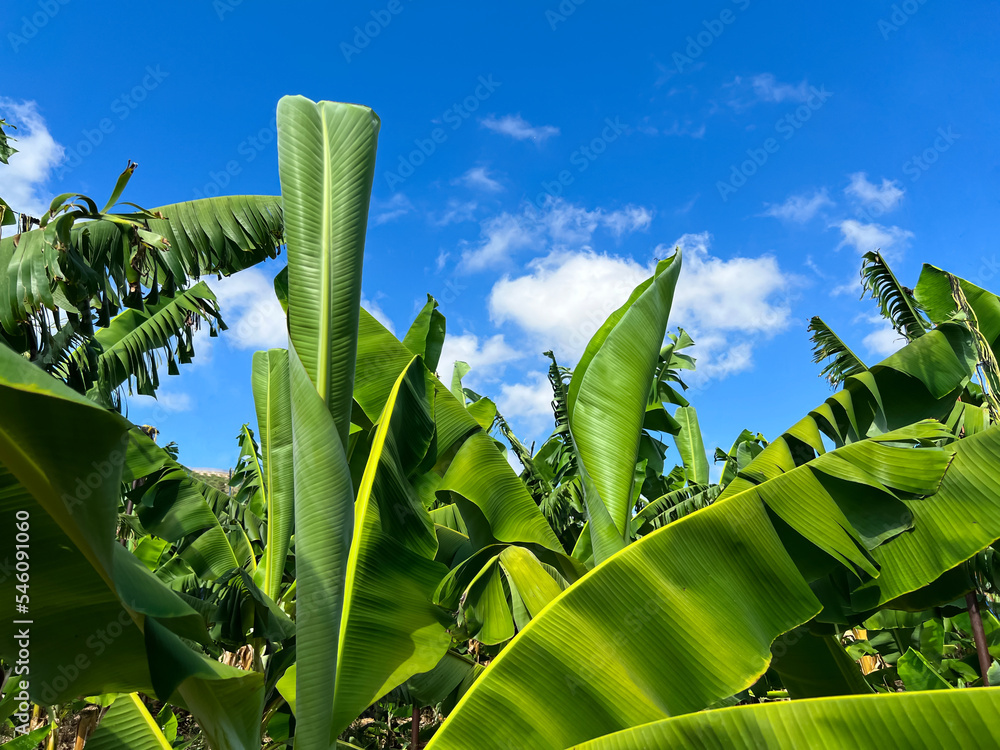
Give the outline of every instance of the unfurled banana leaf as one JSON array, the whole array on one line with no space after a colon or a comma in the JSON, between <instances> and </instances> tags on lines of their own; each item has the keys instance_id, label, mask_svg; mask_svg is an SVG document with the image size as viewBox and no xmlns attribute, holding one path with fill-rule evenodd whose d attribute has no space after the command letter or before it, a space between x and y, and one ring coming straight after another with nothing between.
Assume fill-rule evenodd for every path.
<instances>
[{"instance_id":1,"label":"unfurled banana leaf","mask_svg":"<svg viewBox=\"0 0 1000 750\"><path fill-rule=\"evenodd\" d=\"M633 517L633 527L637 534L645 535L662 526L677 520L714 502L721 493L722 489L719 485L699 485L695 484L675 490L651 502Z\"/></svg>"},{"instance_id":2,"label":"unfurled banana leaf","mask_svg":"<svg viewBox=\"0 0 1000 750\"><path fill-rule=\"evenodd\" d=\"M297 658L296 690L299 710L296 744L304 748L328 747L334 737L335 694L346 589L345 585L354 519L354 496L347 456L357 343L363 254L379 124L377 116L367 107L329 102L316 103L298 96L281 98L277 113L279 168L288 259L289 364L294 466L297 597Z\"/></svg>"},{"instance_id":3,"label":"unfurled banana leaf","mask_svg":"<svg viewBox=\"0 0 1000 750\"><path fill-rule=\"evenodd\" d=\"M558 540L525 487L497 447L497 443L487 434L471 412L435 377L434 382L436 435L435 446L439 461L425 479L443 502L453 502L453 495L458 495L474 525L479 522L476 531L489 537L483 544L496 540L507 542L537 543L554 550L561 550ZM414 355L369 313L362 308L360 321L355 397L369 419L378 420L395 381Z\"/></svg>"},{"instance_id":4,"label":"unfurled banana leaf","mask_svg":"<svg viewBox=\"0 0 1000 750\"><path fill-rule=\"evenodd\" d=\"M420 359L416 357L398 378L373 438L371 450L358 493L354 531L347 570L344 606L340 625L334 723L334 737L347 727L370 703L415 674L431 670L448 650L451 639L444 626L445 613L433 604L433 591L448 570L433 559L438 547L433 524L410 481L432 443L433 423L427 373ZM304 710L300 683L295 675L303 669L301 645L298 646L298 664L277 683L283 696L295 705L296 716ZM297 566L301 566L301 550L297 550Z\"/></svg>"},{"instance_id":5,"label":"unfurled banana leaf","mask_svg":"<svg viewBox=\"0 0 1000 750\"><path fill-rule=\"evenodd\" d=\"M276 601L280 594L283 573L293 527L294 499L292 457L292 435L288 350L273 349L254 354L252 380L262 453L261 480L265 495L266 519L266 535L264 557L259 568L262 587L266 594Z\"/></svg>"},{"instance_id":6,"label":"unfurled banana leaf","mask_svg":"<svg viewBox=\"0 0 1000 750\"><path fill-rule=\"evenodd\" d=\"M678 407L674 415L674 419L681 424L681 430L674 435L674 440L682 460L689 485L707 485L709 481L709 467L696 410L693 406Z\"/></svg>"},{"instance_id":7,"label":"unfurled banana leaf","mask_svg":"<svg viewBox=\"0 0 1000 750\"><path fill-rule=\"evenodd\" d=\"M577 746L577 750L645 750L649 748L697 747L702 748L742 748L758 750L777 750L796 747L851 748L859 750L883 750L887 744L919 750L935 750L942 747L993 747L1000 743L1000 688L989 688L774 702L709 711L665 720L604 737Z\"/></svg>"},{"instance_id":8,"label":"unfurled banana leaf","mask_svg":"<svg viewBox=\"0 0 1000 750\"><path fill-rule=\"evenodd\" d=\"M26 532L30 537L31 573L28 606L33 650L46 656L32 662L32 699L49 705L82 695L141 690L186 707L197 716L214 747L243 748L256 739L256 728L248 716L262 709L262 677L226 667L193 650L181 639L208 642L203 618L161 583L115 539L119 491L130 425L120 417L102 409L10 351L0 347L0 411L5 415L0 431L0 512L6 517L26 516ZM0 647L4 660L14 663L13 638L17 626L8 617L0 627ZM0 587L4 597L14 602L16 577L7 578Z\"/></svg>"},{"instance_id":9,"label":"unfurled banana leaf","mask_svg":"<svg viewBox=\"0 0 1000 750\"><path fill-rule=\"evenodd\" d=\"M86 742L90 750L169 750L172 746L163 733L137 693L131 693L117 698L103 717L98 728Z\"/></svg>"},{"instance_id":10,"label":"unfurled banana leaf","mask_svg":"<svg viewBox=\"0 0 1000 750\"><path fill-rule=\"evenodd\" d=\"M651 382L658 366L674 291L681 266L680 252L673 257L658 264L654 276L636 288L625 305L612 314L593 337L575 370L568 391L569 428L579 456L596 562L601 562L629 541L634 477L642 426L645 418Z\"/></svg>"},{"instance_id":11,"label":"unfurled banana leaf","mask_svg":"<svg viewBox=\"0 0 1000 750\"><path fill-rule=\"evenodd\" d=\"M446 333L446 321L444 316L438 309L438 302L429 294L428 301L412 324L402 342L412 354L421 356L429 370L433 372L437 370L439 360Z\"/></svg>"},{"instance_id":12,"label":"unfurled banana leaf","mask_svg":"<svg viewBox=\"0 0 1000 750\"><path fill-rule=\"evenodd\" d=\"M489 645L501 643L513 637L516 629L520 630L579 575L567 558L552 560L558 553L543 555L552 562L562 563L565 574L553 565L544 563L531 551L524 547L511 545L491 545L478 551L453 570L441 582L435 594L436 601L451 611L460 611L459 623L464 626L469 637Z\"/></svg>"},{"instance_id":13,"label":"unfurled banana leaf","mask_svg":"<svg viewBox=\"0 0 1000 750\"><path fill-rule=\"evenodd\" d=\"M144 256L136 260L132 223L107 220L78 222L71 231L69 251L56 251L45 241L43 228L0 239L0 319L0 324L9 332L40 308L58 304L73 313L79 301L56 296L65 288L62 281L80 274L93 276L92 287L102 289L104 273L113 283L113 297L122 299L134 291L130 285L140 280L149 288L155 282L166 283L169 275L174 286L185 286L188 281L210 273L230 274L276 256L282 241L281 199L270 196L227 196L173 204L151 209L149 213L159 218L142 219L139 215L124 215L148 226L146 233L152 241L144 244ZM136 268L146 269L137 275Z\"/></svg>"},{"instance_id":14,"label":"unfurled banana leaf","mask_svg":"<svg viewBox=\"0 0 1000 750\"><path fill-rule=\"evenodd\" d=\"M130 434L122 477L125 482L141 482L131 496L137 501L136 513L145 530L178 547L178 556L201 580L212 581L246 565L253 569L255 560L245 544L233 545L212 506L227 501L223 494L194 477L167 453L142 432L134 430ZM246 537L240 530L239 537Z\"/></svg>"},{"instance_id":15,"label":"unfurled banana leaf","mask_svg":"<svg viewBox=\"0 0 1000 750\"><path fill-rule=\"evenodd\" d=\"M780 625L810 612L794 628L821 610L800 570L810 572L813 553L793 543L787 552L780 539L788 527L772 525L766 507L852 570L878 576L872 549L908 528L911 516L896 496L905 493L931 494L936 488L952 457L969 439L944 449L933 444L943 434L940 425L927 423L842 447L719 500L712 505L653 532L598 567L555 600L514 639L489 668L439 734L441 747L498 747L473 727L490 727L488 734L525 736L524 748L561 748L626 727L680 713L700 710L751 685L767 666L768 655L755 662L753 655L768 651L771 641L792 628ZM983 468L1000 457L999 443L978 460ZM712 635L741 641L707 645L703 639ZM578 633L571 645L559 635L566 632ZM551 699L561 683L564 703ZM547 702L533 690L546 691Z\"/></svg>"},{"instance_id":16,"label":"unfurled banana leaf","mask_svg":"<svg viewBox=\"0 0 1000 750\"><path fill-rule=\"evenodd\" d=\"M1000 337L1000 297L966 280L954 276L930 264L925 264L922 271L915 291L915 295L922 308L926 310L932 321L939 324L950 320L960 312L953 285L957 285L975 314L979 329L991 346L997 349Z\"/></svg>"},{"instance_id":17,"label":"unfurled banana leaf","mask_svg":"<svg viewBox=\"0 0 1000 750\"><path fill-rule=\"evenodd\" d=\"M772 640L815 615L821 608L779 540L760 501L749 492L726 503L716 504L663 528L624 549L561 594L512 641L482 675L432 741L428 748L506 748L514 737L519 748L563 748L622 729L705 707L750 685L766 670Z\"/></svg>"}]
</instances>

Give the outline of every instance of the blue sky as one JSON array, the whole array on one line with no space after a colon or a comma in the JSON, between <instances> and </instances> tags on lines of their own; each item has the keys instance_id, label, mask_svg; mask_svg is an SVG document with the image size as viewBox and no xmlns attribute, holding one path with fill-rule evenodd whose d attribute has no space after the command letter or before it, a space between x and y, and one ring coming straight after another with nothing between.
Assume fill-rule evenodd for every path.
<instances>
[{"instance_id":1,"label":"blue sky","mask_svg":"<svg viewBox=\"0 0 1000 750\"><path fill-rule=\"evenodd\" d=\"M365 103L383 119L363 282L366 305L402 335L428 292L438 297L448 320L447 360L464 359L474 366L466 384L494 398L523 436L541 439L549 426L542 351L550 347L570 366L598 324L675 244L687 253L671 324L686 326L698 343L699 368L691 389L709 446L727 446L744 426L774 436L830 393L809 358L808 317L821 314L871 364L899 345L858 298L859 255L880 246L904 280L914 284L922 262L932 262L989 287L999 268L995 236L1000 190L1000 57L1000 5L976 0L957 6L940 1L805 3L730 0L682 4L514 1L493 6L413 1L313 3L224 0L164 4L59 0L6 2L0 41L0 115L20 124L20 152L0 174L0 192L16 209L35 210L66 190L105 196L129 158L140 163L125 198L148 207L218 193L279 193L274 127L275 104L282 94ZM253 350L283 344L269 282L282 263L274 262L214 285L231 330L201 346L195 364L165 382L158 407L139 397L129 400L133 421L156 421L189 466L225 468L234 462L239 425L254 418L248 375Z\"/></svg>"}]
</instances>

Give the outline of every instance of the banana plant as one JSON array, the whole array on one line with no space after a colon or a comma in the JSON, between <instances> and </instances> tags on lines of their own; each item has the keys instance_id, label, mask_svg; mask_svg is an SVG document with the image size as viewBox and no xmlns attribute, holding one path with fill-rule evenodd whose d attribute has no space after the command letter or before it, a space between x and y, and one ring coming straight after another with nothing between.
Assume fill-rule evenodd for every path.
<instances>
[{"instance_id":1,"label":"banana plant","mask_svg":"<svg viewBox=\"0 0 1000 750\"><path fill-rule=\"evenodd\" d=\"M720 705L761 678L784 634L799 639L797 627L824 618L837 623L862 617L933 585L941 575L1000 537L1000 515L993 491L1000 436L995 427L958 441L944 424L971 378L976 360L970 331L952 322L926 332L898 354L847 381L844 388L745 464L715 503L660 528L610 556L581 581L562 592L517 635L470 689L429 747L503 747L511 736L527 748L568 748L590 740L614 746L620 732ZM647 320L618 312L588 346L607 359L602 379L590 368L576 397L636 432L647 403L645 391L608 388L629 359L644 359L652 368L659 344L652 339L623 356L607 344L618 340L639 341ZM614 455L612 430L604 430L604 445L592 437L589 454L606 457L601 469L623 487L636 458L630 450ZM711 710L688 722L699 726L716 724ZM581 635L572 645L559 635L568 631ZM657 735L640 735L639 747ZM655 306L665 325L667 309Z\"/></svg>"},{"instance_id":2,"label":"banana plant","mask_svg":"<svg viewBox=\"0 0 1000 750\"><path fill-rule=\"evenodd\" d=\"M224 329L214 296L204 284L187 287L205 273L231 274L275 255L282 241L280 200L266 196L234 196L179 203L148 210L121 202L121 197L136 167L131 162L121 175L103 209L90 197L69 193L56 197L40 220L23 215L19 232L0 241L0 343L16 350L83 393L108 406L117 406L118 387L134 378L139 393L152 394L156 387L156 355L165 356L171 375L193 356L192 333L202 321ZM116 206L132 207L126 212L115 211Z\"/></svg>"},{"instance_id":3,"label":"banana plant","mask_svg":"<svg viewBox=\"0 0 1000 750\"><path fill-rule=\"evenodd\" d=\"M204 617L153 575L116 537L122 477L132 425L80 395L12 351L0 347L0 408L5 416L0 441L0 510L6 517L19 517L29 530L30 584L9 576L0 585L0 592L12 602L19 595L30 624L33 653L45 656L31 660L31 701L49 706L80 695L138 691L153 694L195 712L208 739L218 748L246 748L258 739L257 723L263 702L263 677L222 665L191 645L211 643ZM14 637L17 626L9 618L0 627L0 656L11 665L17 661ZM87 443L81 446L77 432L66 425L86 425Z\"/></svg>"}]
</instances>

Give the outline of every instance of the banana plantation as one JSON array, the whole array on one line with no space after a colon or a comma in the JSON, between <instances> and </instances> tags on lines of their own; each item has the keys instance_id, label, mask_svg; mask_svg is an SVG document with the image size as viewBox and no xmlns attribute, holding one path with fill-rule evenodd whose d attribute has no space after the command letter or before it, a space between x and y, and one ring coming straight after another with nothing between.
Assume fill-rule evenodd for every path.
<instances>
[{"instance_id":1,"label":"banana plantation","mask_svg":"<svg viewBox=\"0 0 1000 750\"><path fill-rule=\"evenodd\" d=\"M748 425L720 447L706 445L685 379L696 366L697 341L671 322L671 305L686 279L683 252L676 250L600 325L571 370L550 353L552 434L537 447L519 436L492 399L463 385L464 363L443 383L446 311L431 297L400 339L361 306L363 262L380 120L368 107L290 96L277 103L277 146L281 195L217 197L147 208L125 202L131 163L105 200L61 194L38 220L0 209L5 230L0 246L0 571L3 748L297 750L337 748L517 749L997 747L1000 737L1000 581L994 546L1000 538L1000 296L931 264L904 282L877 251L863 256L863 289L907 345L881 362L866 362L819 317L810 323L817 373L815 407L780 434L764 436ZM192 360L197 328L225 336L224 312L203 277L233 275L280 255L288 260L273 289L287 317L287 347L256 352L249 373L257 421L236 425L232 479L221 489L193 474L151 426L126 419L130 394L155 395L163 373L177 374ZM18 157L2 139L2 161Z\"/></svg>"}]
</instances>

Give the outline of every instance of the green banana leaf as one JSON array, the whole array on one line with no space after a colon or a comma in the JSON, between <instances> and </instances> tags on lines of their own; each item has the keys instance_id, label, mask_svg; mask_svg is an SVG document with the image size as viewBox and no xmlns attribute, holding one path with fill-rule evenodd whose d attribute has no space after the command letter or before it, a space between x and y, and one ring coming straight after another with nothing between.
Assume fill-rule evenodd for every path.
<instances>
[{"instance_id":1,"label":"green banana leaf","mask_svg":"<svg viewBox=\"0 0 1000 750\"><path fill-rule=\"evenodd\" d=\"M86 742L90 750L170 750L171 744L164 735L137 693L131 693L117 698L101 720L97 730Z\"/></svg>"},{"instance_id":2,"label":"green banana leaf","mask_svg":"<svg viewBox=\"0 0 1000 750\"><path fill-rule=\"evenodd\" d=\"M635 468L651 383L659 362L659 355L666 333L668 315L681 266L680 251L675 256L658 264L654 276L636 288L625 305L612 314L593 337L575 370L568 391L569 427L579 456L596 562L601 562L631 539L630 522Z\"/></svg>"},{"instance_id":3,"label":"green banana leaf","mask_svg":"<svg viewBox=\"0 0 1000 750\"><path fill-rule=\"evenodd\" d=\"M279 171L288 260L289 373L294 475L294 513L296 533L297 637L296 691L298 702L297 744L306 748L328 747L334 738L335 696L352 531L354 527L354 496L347 456L358 333L363 253L379 126L378 118L368 107L330 102L315 103L301 96L283 96L277 110Z\"/></svg>"},{"instance_id":4,"label":"green banana leaf","mask_svg":"<svg viewBox=\"0 0 1000 750\"><path fill-rule=\"evenodd\" d=\"M674 747L772 749L799 747L852 748L859 750L882 750L887 746L929 750L945 747L995 747L1000 741L1000 688L889 694L775 702L710 711L665 720L604 737L577 746L577 750L639 750Z\"/></svg>"},{"instance_id":5,"label":"green banana leaf","mask_svg":"<svg viewBox=\"0 0 1000 750\"><path fill-rule=\"evenodd\" d=\"M0 431L0 513L13 519L17 513L28 515L31 561L28 609L33 655L31 688L33 701L49 705L82 695L141 690L186 707L197 716L214 747L243 748L256 736L254 712L258 718L263 704L263 677L229 668L191 649L182 639L207 642L203 618L155 578L142 563L117 542L116 532L120 485L130 425L120 417L102 409L9 350L0 347L0 411L5 415ZM16 662L13 637L18 626L7 618L0 627L0 655L10 663ZM13 576L0 584L3 597L14 601L16 580Z\"/></svg>"},{"instance_id":6,"label":"green banana leaf","mask_svg":"<svg viewBox=\"0 0 1000 750\"><path fill-rule=\"evenodd\" d=\"M726 503L715 504L664 527L619 552L562 593L525 627L489 666L429 744L430 748L505 748L512 737L521 748L565 748L588 739L685 712L699 710L752 684L767 668L772 640L818 613L821 607L782 545L761 502L749 492Z\"/></svg>"},{"instance_id":7,"label":"green banana leaf","mask_svg":"<svg viewBox=\"0 0 1000 750\"><path fill-rule=\"evenodd\" d=\"M709 481L709 466L695 407L690 406L677 408L674 417L682 426L681 430L673 437L683 463L688 484L706 485Z\"/></svg>"},{"instance_id":8,"label":"green banana leaf","mask_svg":"<svg viewBox=\"0 0 1000 750\"><path fill-rule=\"evenodd\" d=\"M558 540L542 513L493 440L476 420L475 414L464 407L454 394L434 377L434 409L436 428L435 450L439 459L434 468L424 476L424 481L432 485L439 500L448 503L454 502L455 493L461 498L463 511L486 537L479 546L495 541L537 543L553 550L561 550ZM379 420L395 381L412 359L412 353L363 308L360 316L355 398L366 415L374 421Z\"/></svg>"},{"instance_id":9,"label":"green banana leaf","mask_svg":"<svg viewBox=\"0 0 1000 750\"><path fill-rule=\"evenodd\" d=\"M446 334L446 321L444 316L438 309L438 302L429 294L427 302L412 324L402 342L412 354L421 356L429 370L433 372L437 370L439 360Z\"/></svg>"},{"instance_id":10,"label":"green banana leaf","mask_svg":"<svg viewBox=\"0 0 1000 750\"><path fill-rule=\"evenodd\" d=\"M438 546L433 524L409 479L431 446L433 433L429 377L419 357L415 357L399 378L374 435L371 452L358 492L355 525L347 571L343 615L340 624L333 736L344 730L369 704L415 674L431 670L446 653L452 640L445 628L446 614L432 603L434 590L448 569L433 560ZM299 661L278 683L278 688L299 716L301 688L295 675L302 670L302 653L299 645Z\"/></svg>"},{"instance_id":11,"label":"green banana leaf","mask_svg":"<svg viewBox=\"0 0 1000 750\"><path fill-rule=\"evenodd\" d=\"M280 595L283 574L293 529L294 499L292 453L292 433L288 352L282 349L273 349L266 352L258 352L254 355L252 381L262 455L261 480L265 493L267 535L260 575L263 591L276 602Z\"/></svg>"}]
</instances>

